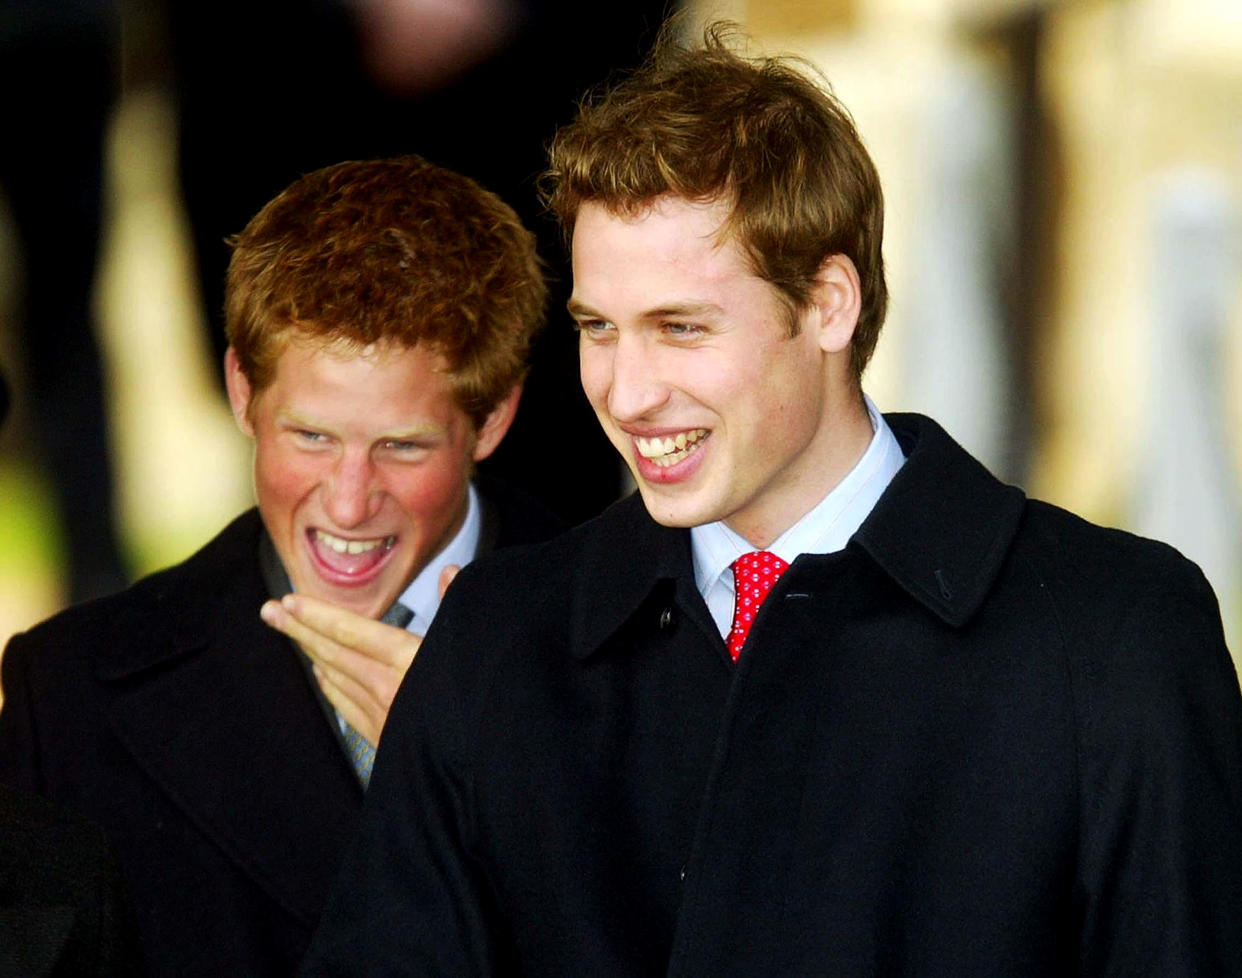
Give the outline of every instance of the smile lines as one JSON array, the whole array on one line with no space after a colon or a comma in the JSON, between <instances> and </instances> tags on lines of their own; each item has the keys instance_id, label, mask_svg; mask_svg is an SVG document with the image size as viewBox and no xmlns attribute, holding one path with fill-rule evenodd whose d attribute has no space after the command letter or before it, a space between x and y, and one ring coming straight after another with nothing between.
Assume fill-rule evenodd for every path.
<instances>
[{"instance_id":1,"label":"smile lines","mask_svg":"<svg viewBox=\"0 0 1242 978\"><path fill-rule=\"evenodd\" d=\"M707 436L709 430L700 428L679 433L675 436L649 438L635 437L634 442L640 455L657 465L663 467L671 466L681 461L701 447L701 440Z\"/></svg>"}]
</instances>

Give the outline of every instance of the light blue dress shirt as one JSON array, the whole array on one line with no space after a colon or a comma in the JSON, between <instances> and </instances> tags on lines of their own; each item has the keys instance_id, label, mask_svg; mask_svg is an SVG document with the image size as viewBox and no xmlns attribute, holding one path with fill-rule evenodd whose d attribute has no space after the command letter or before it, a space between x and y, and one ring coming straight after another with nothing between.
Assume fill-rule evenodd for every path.
<instances>
[{"instance_id":1,"label":"light blue dress shirt","mask_svg":"<svg viewBox=\"0 0 1242 978\"><path fill-rule=\"evenodd\" d=\"M905 460L895 436L870 398L865 399L874 435L862 457L840 483L819 503L782 534L766 549L791 564L800 553L831 553L842 549L864 521ZM690 532L696 583L722 636L731 629L735 594L731 565L742 554L753 551L755 547L720 521L691 528Z\"/></svg>"},{"instance_id":2,"label":"light blue dress shirt","mask_svg":"<svg viewBox=\"0 0 1242 978\"><path fill-rule=\"evenodd\" d=\"M455 564L462 568L475 558L481 531L481 509L476 489L472 482L468 487L468 508L465 520L462 526L445 548L435 555L400 595L397 600L413 612L413 617L406 627L408 631L420 635L425 634L440 605L441 597L439 587L440 572L447 566Z\"/></svg>"}]
</instances>

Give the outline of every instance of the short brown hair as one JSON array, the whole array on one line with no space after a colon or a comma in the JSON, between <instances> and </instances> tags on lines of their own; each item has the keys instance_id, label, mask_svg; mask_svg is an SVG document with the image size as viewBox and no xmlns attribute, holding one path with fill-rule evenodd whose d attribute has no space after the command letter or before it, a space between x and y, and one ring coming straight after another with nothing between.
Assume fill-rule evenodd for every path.
<instances>
[{"instance_id":1,"label":"short brown hair","mask_svg":"<svg viewBox=\"0 0 1242 978\"><path fill-rule=\"evenodd\" d=\"M858 378L873 352L888 304L882 257L883 201L878 175L848 112L828 90L810 79L805 62L790 58L746 58L732 51L737 29L719 22L705 28L703 46L687 50L667 27L647 63L619 84L583 101L576 120L556 133L542 186L545 199L570 239L580 205L594 201L617 213L633 213L668 193L689 200L730 199L734 208L722 231L737 240L759 276L772 283L798 309L805 308L822 261L835 253L849 256L859 272L862 291L861 311L851 347L851 363Z\"/></svg>"},{"instance_id":2,"label":"short brown hair","mask_svg":"<svg viewBox=\"0 0 1242 978\"><path fill-rule=\"evenodd\" d=\"M231 242L233 249L226 284L226 330L243 372L257 394L271 382L279 356L292 335L361 349L373 344L428 348L446 359L456 402L479 425L525 375L530 344L544 320L546 289L532 236L507 204L466 177L413 157L340 163L303 176L265 206Z\"/></svg>"}]
</instances>

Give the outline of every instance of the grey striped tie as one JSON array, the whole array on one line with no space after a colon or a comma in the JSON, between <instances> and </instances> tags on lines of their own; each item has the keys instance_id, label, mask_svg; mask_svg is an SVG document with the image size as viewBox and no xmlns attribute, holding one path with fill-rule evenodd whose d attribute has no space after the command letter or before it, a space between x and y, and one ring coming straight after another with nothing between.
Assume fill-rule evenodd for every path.
<instances>
[{"instance_id":1,"label":"grey striped tie","mask_svg":"<svg viewBox=\"0 0 1242 978\"><path fill-rule=\"evenodd\" d=\"M357 774L364 788L368 787L375 756L375 747L362 734L341 718L337 713L342 726L345 745ZM399 601L394 603L380 619L384 623L400 628L405 628L413 618L413 612Z\"/></svg>"}]
</instances>

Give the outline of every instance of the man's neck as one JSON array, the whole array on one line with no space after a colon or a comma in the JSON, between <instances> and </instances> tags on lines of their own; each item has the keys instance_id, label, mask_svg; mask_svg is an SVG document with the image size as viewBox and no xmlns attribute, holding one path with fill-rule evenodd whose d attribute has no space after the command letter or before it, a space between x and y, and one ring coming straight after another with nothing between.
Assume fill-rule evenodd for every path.
<instances>
[{"instance_id":1,"label":"man's neck","mask_svg":"<svg viewBox=\"0 0 1242 978\"><path fill-rule=\"evenodd\" d=\"M851 390L849 395L827 406L821 429L808 445L800 462L802 484L792 484L776 506L746 511L726 521L727 526L750 543L754 549L764 550L818 505L853 471L871 444L875 433L867 402L860 391Z\"/></svg>"},{"instance_id":2,"label":"man's neck","mask_svg":"<svg viewBox=\"0 0 1242 978\"><path fill-rule=\"evenodd\" d=\"M868 402L876 428L872 439L860 460L815 507L766 547L790 565L803 553L832 553L843 549L865 520L904 462L903 451L878 410ZM753 543L739 536L720 521L691 529L691 545L696 585L706 601L713 619L724 636L729 627L733 608L733 583L729 568L738 557L754 548Z\"/></svg>"}]
</instances>

